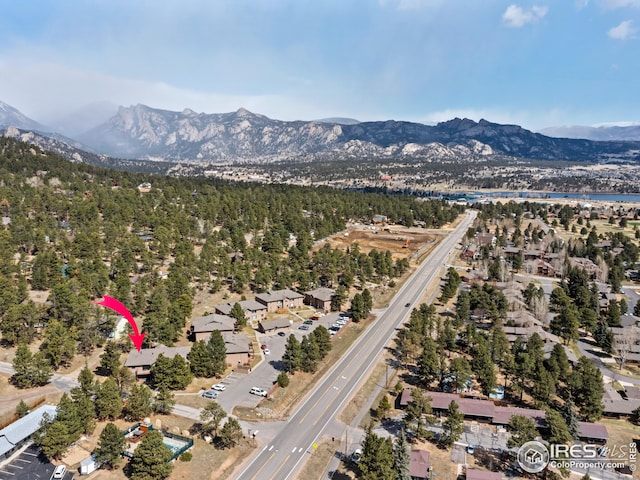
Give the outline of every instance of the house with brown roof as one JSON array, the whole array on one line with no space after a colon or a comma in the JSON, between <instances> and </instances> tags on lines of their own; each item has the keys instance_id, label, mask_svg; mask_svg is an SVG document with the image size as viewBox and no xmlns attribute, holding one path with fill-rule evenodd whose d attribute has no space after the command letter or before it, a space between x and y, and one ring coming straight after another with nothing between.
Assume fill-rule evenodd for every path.
<instances>
[{"instance_id":1,"label":"house with brown roof","mask_svg":"<svg viewBox=\"0 0 640 480\"><path fill-rule=\"evenodd\" d=\"M486 232L482 233L477 233L475 236L477 244L481 247L486 246L493 247L496 243L496 238L494 234Z\"/></svg>"},{"instance_id":2,"label":"house with brown roof","mask_svg":"<svg viewBox=\"0 0 640 480\"><path fill-rule=\"evenodd\" d=\"M589 422L578 422L578 438L582 441L597 444L606 444L609 437L606 426L602 424Z\"/></svg>"},{"instance_id":3,"label":"house with brown roof","mask_svg":"<svg viewBox=\"0 0 640 480\"><path fill-rule=\"evenodd\" d=\"M196 317L192 323L191 328L191 332L192 338L196 341L203 340L207 341L214 330L218 330L221 332L233 332L235 329L235 324L236 320L231 316L214 313L206 316Z\"/></svg>"},{"instance_id":4,"label":"house with brown roof","mask_svg":"<svg viewBox=\"0 0 640 480\"><path fill-rule=\"evenodd\" d=\"M284 290L269 291L265 293L258 294L254 297L256 301L266 306L268 312L274 312L281 309L286 308L290 309L295 308L299 308L303 306L304 296L289 289L282 289Z\"/></svg>"},{"instance_id":5,"label":"house with brown roof","mask_svg":"<svg viewBox=\"0 0 640 480\"><path fill-rule=\"evenodd\" d=\"M430 455L428 451L424 450L412 449L410 455L409 474L412 480L426 480L431 478L431 470Z\"/></svg>"},{"instance_id":6,"label":"house with brown roof","mask_svg":"<svg viewBox=\"0 0 640 480\"><path fill-rule=\"evenodd\" d=\"M222 335L225 343L226 355L226 364L232 367L237 366L248 365L254 357L254 353L253 344L250 338L244 333L240 332L236 333L228 332L223 332Z\"/></svg>"},{"instance_id":7,"label":"house with brown roof","mask_svg":"<svg viewBox=\"0 0 640 480\"><path fill-rule=\"evenodd\" d=\"M186 360L190 350L190 346L182 347L169 347L162 345L156 347L145 349L144 348L139 351L135 349L131 350L125 362L124 366L130 368L136 379L145 379L150 375L151 370L157 359L161 354L167 358L173 359L176 355L180 355Z\"/></svg>"},{"instance_id":8,"label":"house with brown roof","mask_svg":"<svg viewBox=\"0 0 640 480\"><path fill-rule=\"evenodd\" d=\"M281 318L279 319L267 320L263 320L258 323L258 328L261 333L273 332L290 329L291 325L291 321L285 318Z\"/></svg>"},{"instance_id":9,"label":"house with brown roof","mask_svg":"<svg viewBox=\"0 0 640 480\"><path fill-rule=\"evenodd\" d=\"M238 302L243 310L246 318L249 321L259 321L267 318L267 307L264 305L254 300L246 300ZM229 302L231 303L220 304L215 307L215 312L224 315L230 315L230 314L235 302Z\"/></svg>"},{"instance_id":10,"label":"house with brown roof","mask_svg":"<svg viewBox=\"0 0 640 480\"><path fill-rule=\"evenodd\" d=\"M325 287L322 287L306 292L305 293L304 303L309 305L324 312L329 312L331 308L331 302L332 298L335 293L335 290L330 288Z\"/></svg>"}]
</instances>

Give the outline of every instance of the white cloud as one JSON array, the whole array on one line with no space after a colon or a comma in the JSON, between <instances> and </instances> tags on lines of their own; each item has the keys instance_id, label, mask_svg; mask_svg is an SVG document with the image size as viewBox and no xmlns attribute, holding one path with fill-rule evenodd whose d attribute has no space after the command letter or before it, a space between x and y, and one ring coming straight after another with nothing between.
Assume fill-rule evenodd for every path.
<instances>
[{"instance_id":1,"label":"white cloud","mask_svg":"<svg viewBox=\"0 0 640 480\"><path fill-rule=\"evenodd\" d=\"M612 28L608 32L608 36L613 39L624 40L634 37L638 29L633 26L633 20L625 20L618 25Z\"/></svg>"},{"instance_id":2,"label":"white cloud","mask_svg":"<svg viewBox=\"0 0 640 480\"><path fill-rule=\"evenodd\" d=\"M583 9L588 5L589 1L590 0L575 0L575 5L578 10L582 10Z\"/></svg>"},{"instance_id":3,"label":"white cloud","mask_svg":"<svg viewBox=\"0 0 640 480\"><path fill-rule=\"evenodd\" d=\"M502 17L503 24L508 27L515 28L520 28L527 24L536 22L544 17L548 12L548 7L544 6L534 6L529 9L525 9L517 5L510 5L503 14Z\"/></svg>"}]
</instances>

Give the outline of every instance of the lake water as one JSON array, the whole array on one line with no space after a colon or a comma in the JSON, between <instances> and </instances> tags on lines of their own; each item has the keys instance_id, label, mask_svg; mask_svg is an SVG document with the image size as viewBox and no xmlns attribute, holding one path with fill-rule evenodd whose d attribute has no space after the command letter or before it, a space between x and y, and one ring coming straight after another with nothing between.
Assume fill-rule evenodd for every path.
<instances>
[{"instance_id":1,"label":"lake water","mask_svg":"<svg viewBox=\"0 0 640 480\"><path fill-rule=\"evenodd\" d=\"M587 201L628 202L640 203L640 194L620 194L598 193L581 193L569 192L565 193L561 192L544 192L522 191L507 191L503 192L474 192L474 195L488 197L511 198L528 198L533 200L538 199L559 199L566 198Z\"/></svg>"}]
</instances>

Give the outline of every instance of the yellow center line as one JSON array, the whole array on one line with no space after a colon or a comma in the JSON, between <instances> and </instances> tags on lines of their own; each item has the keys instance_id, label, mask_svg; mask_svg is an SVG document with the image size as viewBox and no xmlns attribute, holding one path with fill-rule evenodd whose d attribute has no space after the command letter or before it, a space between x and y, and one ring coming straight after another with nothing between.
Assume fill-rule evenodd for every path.
<instances>
[{"instance_id":1,"label":"yellow center line","mask_svg":"<svg viewBox=\"0 0 640 480\"><path fill-rule=\"evenodd\" d=\"M282 463L282 464L278 470L275 473L273 477L270 478L274 479L278 479L278 474L280 471L285 465L291 456L290 454L289 454Z\"/></svg>"},{"instance_id":2,"label":"yellow center line","mask_svg":"<svg viewBox=\"0 0 640 480\"><path fill-rule=\"evenodd\" d=\"M251 480L255 480L263 469L264 469L269 462L274 456L276 453L277 452L273 452L267 460L268 461L265 461L261 468L260 468L252 478Z\"/></svg>"}]
</instances>

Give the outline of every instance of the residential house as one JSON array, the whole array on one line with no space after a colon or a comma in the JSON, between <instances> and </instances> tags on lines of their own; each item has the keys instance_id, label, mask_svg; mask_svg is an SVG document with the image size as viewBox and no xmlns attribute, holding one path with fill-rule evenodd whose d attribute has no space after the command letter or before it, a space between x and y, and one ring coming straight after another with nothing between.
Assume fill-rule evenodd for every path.
<instances>
[{"instance_id":1,"label":"residential house","mask_svg":"<svg viewBox=\"0 0 640 480\"><path fill-rule=\"evenodd\" d=\"M196 341L203 340L207 341L214 330L218 330L221 332L234 332L236 319L228 315L217 314L215 313L208 315L195 318L191 326L191 332L192 338Z\"/></svg>"},{"instance_id":2,"label":"residential house","mask_svg":"<svg viewBox=\"0 0 640 480\"><path fill-rule=\"evenodd\" d=\"M265 333L274 332L282 330L286 330L290 329L291 325L291 321L285 318L269 320L263 320L258 323L258 328L261 333Z\"/></svg>"},{"instance_id":3,"label":"residential house","mask_svg":"<svg viewBox=\"0 0 640 480\"><path fill-rule=\"evenodd\" d=\"M462 254L463 259L464 259L470 262L470 261L474 261L479 259L481 255L480 249L474 244L469 244L464 250Z\"/></svg>"},{"instance_id":4,"label":"residential house","mask_svg":"<svg viewBox=\"0 0 640 480\"><path fill-rule=\"evenodd\" d=\"M605 445L609 437L607 429L605 425L597 423L585 422L578 422L578 439L587 443Z\"/></svg>"},{"instance_id":5,"label":"residential house","mask_svg":"<svg viewBox=\"0 0 640 480\"><path fill-rule=\"evenodd\" d=\"M257 322L267 318L267 307L264 305L254 300L246 300L238 302L243 310L247 320ZM230 314L235 302L229 302L231 303L220 304L215 307L215 312L224 315L230 315Z\"/></svg>"},{"instance_id":6,"label":"residential house","mask_svg":"<svg viewBox=\"0 0 640 480\"><path fill-rule=\"evenodd\" d=\"M237 333L227 332L223 332L222 335L225 343L226 355L226 364L232 367L249 364L254 357L254 353L253 344L250 338L246 334L241 332Z\"/></svg>"},{"instance_id":7,"label":"residential house","mask_svg":"<svg viewBox=\"0 0 640 480\"><path fill-rule=\"evenodd\" d=\"M496 245L496 238L494 234L487 232L477 233L475 236L477 244L481 247L486 246L492 247Z\"/></svg>"},{"instance_id":8,"label":"residential house","mask_svg":"<svg viewBox=\"0 0 640 480\"><path fill-rule=\"evenodd\" d=\"M507 425L513 415L523 415L533 419L538 427L545 427L545 412L541 410L512 407L496 406L493 401L489 400L465 397L453 393L433 392L425 392L425 397L431 398L431 404L433 412L438 416L446 413L450 403L454 401L458 404L459 410L464 416L466 420L473 420L487 422L499 425ZM406 387L402 393L399 402L399 407L404 408L412 399L412 390Z\"/></svg>"},{"instance_id":9,"label":"residential house","mask_svg":"<svg viewBox=\"0 0 640 480\"><path fill-rule=\"evenodd\" d=\"M412 480L426 480L431 478L431 470L430 455L428 451L424 450L412 449L410 455L409 474Z\"/></svg>"},{"instance_id":10,"label":"residential house","mask_svg":"<svg viewBox=\"0 0 640 480\"><path fill-rule=\"evenodd\" d=\"M299 308L303 306L303 302L304 296L289 289L285 289L283 290L269 291L269 292L258 294L254 297L256 301L266 306L268 312L273 312L285 308L289 309L292 308Z\"/></svg>"},{"instance_id":11,"label":"residential house","mask_svg":"<svg viewBox=\"0 0 640 480\"><path fill-rule=\"evenodd\" d=\"M603 403L604 407L603 414L609 417L627 417L631 416L634 410L640 407L640 398L630 398L627 394L627 398L623 398L618 391L617 392L609 382L604 385Z\"/></svg>"},{"instance_id":12,"label":"residential house","mask_svg":"<svg viewBox=\"0 0 640 480\"><path fill-rule=\"evenodd\" d=\"M321 287L314 290L306 292L305 293L304 303L309 305L324 312L329 312L331 309L331 302L332 298L335 293L335 290L330 288L325 287Z\"/></svg>"},{"instance_id":13,"label":"residential house","mask_svg":"<svg viewBox=\"0 0 640 480\"><path fill-rule=\"evenodd\" d=\"M173 359L177 354L186 359L191 347L187 346L183 347L169 347L161 345L153 348L137 350L131 350L125 362L124 366L130 368L137 379L146 379L150 375L152 366L154 365L157 359L161 354L165 357Z\"/></svg>"},{"instance_id":14,"label":"residential house","mask_svg":"<svg viewBox=\"0 0 640 480\"><path fill-rule=\"evenodd\" d=\"M47 414L52 421L57 416L56 407L52 405L44 405L31 412L0 430L0 460L10 457L14 452L18 450L30 441L31 437L41 428L41 422Z\"/></svg>"}]
</instances>

